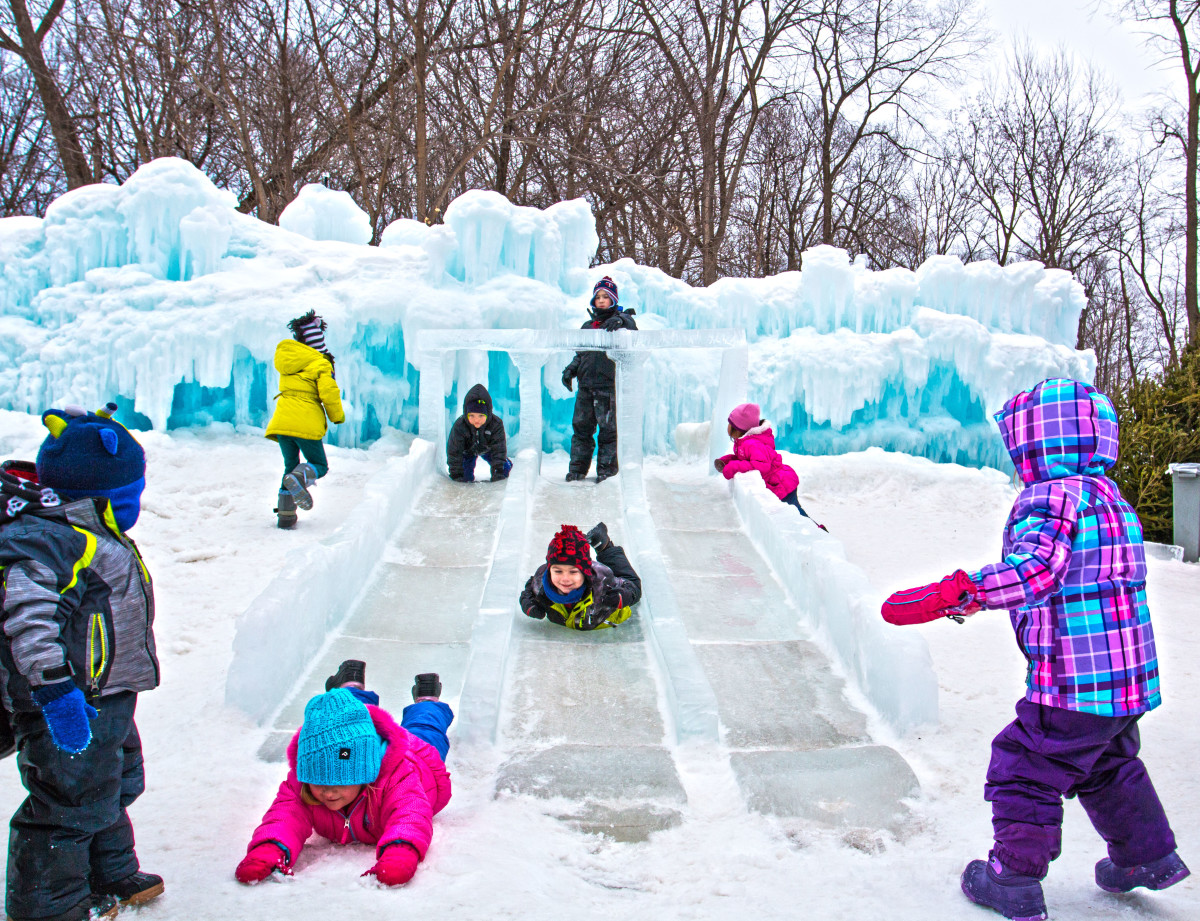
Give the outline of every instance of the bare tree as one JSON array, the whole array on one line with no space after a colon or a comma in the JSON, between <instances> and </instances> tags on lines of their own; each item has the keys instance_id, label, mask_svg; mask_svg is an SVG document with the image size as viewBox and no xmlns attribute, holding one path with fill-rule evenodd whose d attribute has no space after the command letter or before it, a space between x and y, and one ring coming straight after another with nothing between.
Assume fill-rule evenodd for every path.
<instances>
[{"instance_id":1,"label":"bare tree","mask_svg":"<svg viewBox=\"0 0 1200 921\"><path fill-rule=\"evenodd\" d=\"M814 99L821 192L821 241L832 244L842 244L835 208L835 187L863 144L875 139L900 147L901 120L921 124L921 90L928 90L930 82L953 75L965 59L982 46L971 0L953 0L931 7L902 0L822 0L817 11L797 24L796 46L809 73L804 89Z\"/></svg>"},{"instance_id":2,"label":"bare tree","mask_svg":"<svg viewBox=\"0 0 1200 921\"><path fill-rule=\"evenodd\" d=\"M1125 0L1123 8L1129 19L1150 26L1147 41L1164 53L1164 59L1178 61L1183 77L1184 102L1182 118L1165 117L1161 120L1164 136L1173 137L1178 143L1184 163L1185 242L1184 296L1189 342L1200 343L1200 285L1198 281L1200 242L1200 208L1197 203L1200 192L1200 51L1197 47L1197 30L1200 26L1200 0Z\"/></svg>"}]
</instances>

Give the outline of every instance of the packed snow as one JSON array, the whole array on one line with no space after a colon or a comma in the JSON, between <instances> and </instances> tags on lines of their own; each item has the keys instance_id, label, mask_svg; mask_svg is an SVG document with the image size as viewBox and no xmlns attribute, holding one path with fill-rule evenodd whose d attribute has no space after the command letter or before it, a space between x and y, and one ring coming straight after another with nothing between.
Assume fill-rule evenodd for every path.
<instances>
[{"instance_id":1,"label":"packed snow","mask_svg":"<svg viewBox=\"0 0 1200 921\"><path fill-rule=\"evenodd\" d=\"M331 474L321 481L316 507L296 532L277 531L269 511L279 468L277 449L256 431L216 426L210 430L143 434L150 468L143 516L133 533L156 579L163 686L140 697L139 718L147 760L148 790L132 809L143 866L166 877L167 893L139 913L146 918L181 919L321 917L333 912L361 917L559 918L565 909L578 918L795 918L799 905L810 918L986 919L995 915L969 905L958 890L958 875L966 861L987 852L991 814L981 795L990 739L1007 721L1022 691L1023 663L1006 617L999 613L915 628L929 642L938 679L942 712L938 726L897 739L875 720L872 736L899 749L922 783L910 820L898 834L843 835L748 812L717 747L679 745L671 749L689 798L680 824L635 845L580 833L545 814L544 802L521 796L493 796L495 764L450 761L456 796L436 820L433 848L411 885L384 891L358 877L372 860L367 848L314 845L294 878L246 888L233 881L232 869L284 772L255 757L266 731L222 701L236 619L259 590L284 568L289 552L319 547L354 510L366 482L407 446L393 436L367 450L331 448ZM872 450L834 458L789 457L801 474L801 501L844 543L847 559L868 572L877 595L992 559L1014 491L1004 475ZM1152 560L1149 587L1163 673L1164 705L1142 721L1145 758L1179 838L1180 853L1195 864L1200 853L1200 803L1192 767L1200 753L1200 729L1191 704L1200 694L1200 634L1193 615L1200 584L1200 566ZM1104 849L1077 804L1068 803L1063 853L1044 885L1054 921L1131 918L1192 920L1200 913L1200 886L1194 877L1163 893L1110 896L1093 886L1090 870ZM0 412L0 455L31 457L45 433L34 416ZM694 464L666 459L647 462L650 475L689 476ZM13 810L23 794L10 758L0 809Z\"/></svg>"}]
</instances>

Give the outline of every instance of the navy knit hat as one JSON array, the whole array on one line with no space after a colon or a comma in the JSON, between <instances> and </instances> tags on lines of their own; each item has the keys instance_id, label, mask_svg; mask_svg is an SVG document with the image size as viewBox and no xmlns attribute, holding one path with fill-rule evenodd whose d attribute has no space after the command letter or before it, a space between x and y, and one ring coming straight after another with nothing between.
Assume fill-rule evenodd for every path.
<instances>
[{"instance_id":1,"label":"navy knit hat","mask_svg":"<svg viewBox=\"0 0 1200 921\"><path fill-rule=\"evenodd\" d=\"M299 733L297 760L297 775L300 782L328 786L365 784L373 782L380 773L384 747L367 707L349 691L339 688L314 697L306 705L303 725Z\"/></svg>"},{"instance_id":2,"label":"navy knit hat","mask_svg":"<svg viewBox=\"0 0 1200 921\"><path fill-rule=\"evenodd\" d=\"M592 296L589 303L594 309L596 295L602 292L606 293L611 300L612 304L611 309L621 310L619 303L617 285L610 276L604 276L598 281L594 287Z\"/></svg>"},{"instance_id":3,"label":"navy knit hat","mask_svg":"<svg viewBox=\"0 0 1200 921\"><path fill-rule=\"evenodd\" d=\"M104 409L92 414L77 406L47 410L41 419L50 433L39 449L36 465L40 486L51 488L68 499L91 497L108 498L117 526L124 532L136 523L140 510L140 497L145 485L145 455L141 446L125 427L111 418L117 407L109 402Z\"/></svg>"}]
</instances>

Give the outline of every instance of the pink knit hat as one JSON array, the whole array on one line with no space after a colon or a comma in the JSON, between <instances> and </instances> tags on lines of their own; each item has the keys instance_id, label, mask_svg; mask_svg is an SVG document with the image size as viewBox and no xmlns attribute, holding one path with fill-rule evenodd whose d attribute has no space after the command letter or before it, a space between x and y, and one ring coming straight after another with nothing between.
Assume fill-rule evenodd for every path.
<instances>
[{"instance_id":1,"label":"pink knit hat","mask_svg":"<svg viewBox=\"0 0 1200 921\"><path fill-rule=\"evenodd\" d=\"M745 403L739 405L733 409L728 418L729 422L738 430L747 431L757 426L761 420L760 408L757 404Z\"/></svg>"}]
</instances>

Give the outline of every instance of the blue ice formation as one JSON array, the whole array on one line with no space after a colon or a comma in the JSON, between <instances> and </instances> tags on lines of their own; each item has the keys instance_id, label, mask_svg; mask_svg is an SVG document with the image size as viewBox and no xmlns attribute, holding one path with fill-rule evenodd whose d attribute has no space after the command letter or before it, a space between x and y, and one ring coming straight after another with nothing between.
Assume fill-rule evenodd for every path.
<instances>
[{"instance_id":1,"label":"blue ice formation","mask_svg":"<svg viewBox=\"0 0 1200 921\"><path fill-rule=\"evenodd\" d=\"M312 308L325 317L349 419L331 435L336 444L357 445L377 438L385 426L415 432L420 376L411 344L418 329L494 328L539 329L579 328L594 279L608 273L619 283L622 305L636 309L642 329L742 328L750 338L750 398L761 404L782 448L819 455L876 446L964 464L1005 464L989 415L1012 393L1049 376L1093 377L1094 355L1073 349L1085 294L1069 274L1027 262L1003 267L936 256L917 270L869 271L836 248L819 247L804 254L804 270L763 279L726 279L700 289L628 260L592 267L598 241L590 208L580 199L541 210L515 206L494 192L470 191L451 203L440 226L399 219L385 229L379 246L364 246L365 217L344 194L308 185L276 228L237 212L233 197L183 160L164 158L145 165L122 185L98 184L68 192L50 206L45 217L0 219L0 407L33 412L66 401L92 405L117 396L128 420L159 429L223 422L263 426L278 382L270 362L287 320ZM675 424L708 419L717 384L720 354L662 351L648 362L644 450L670 452ZM464 350L446 359L447 411L457 413L461 392L484 380L512 431L517 428L517 372L507 354ZM572 399L558 381L565 354L543 371L544 448L568 445Z\"/></svg>"}]
</instances>

